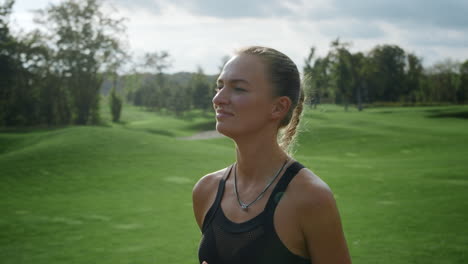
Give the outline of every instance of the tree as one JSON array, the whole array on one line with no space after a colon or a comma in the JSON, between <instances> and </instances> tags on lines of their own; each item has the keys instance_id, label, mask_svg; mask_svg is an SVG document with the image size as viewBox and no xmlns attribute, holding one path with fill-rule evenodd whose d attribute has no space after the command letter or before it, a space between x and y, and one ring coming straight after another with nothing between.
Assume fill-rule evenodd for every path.
<instances>
[{"instance_id":1,"label":"tree","mask_svg":"<svg viewBox=\"0 0 468 264\"><path fill-rule=\"evenodd\" d=\"M50 52L42 40L42 36L39 32L35 31L17 36L10 35L9 20L14 1L7 1L5 4L0 6L0 73L1 77L0 90L0 125L10 126L25 125L35 125L46 121L49 125L55 117L55 112L50 113L46 107L49 103L45 100L44 93L47 88L52 86L50 75L48 69L48 64L50 60Z\"/></svg>"},{"instance_id":2,"label":"tree","mask_svg":"<svg viewBox=\"0 0 468 264\"><path fill-rule=\"evenodd\" d=\"M457 102L461 104L464 104L468 102L468 60L465 61L465 62L460 65L460 84L459 89L457 95Z\"/></svg>"},{"instance_id":3,"label":"tree","mask_svg":"<svg viewBox=\"0 0 468 264\"><path fill-rule=\"evenodd\" d=\"M120 120L122 105L122 99L117 95L115 87L113 87L110 94L110 105L111 109L112 119L113 122L117 122Z\"/></svg>"},{"instance_id":4,"label":"tree","mask_svg":"<svg viewBox=\"0 0 468 264\"><path fill-rule=\"evenodd\" d=\"M150 74L154 75L156 77L149 76L145 80L137 93L137 100L141 100L143 105L147 106L153 110L160 110L164 108L168 108L168 99L170 95L169 89L166 85L164 75L164 71L171 66L170 56L168 52L164 51L159 52L155 51L156 52L151 52L145 53L143 58L143 62L141 66L144 70Z\"/></svg>"},{"instance_id":5,"label":"tree","mask_svg":"<svg viewBox=\"0 0 468 264\"><path fill-rule=\"evenodd\" d=\"M409 102L414 103L418 100L418 97L422 97L421 90L421 82L423 75L424 69L422 63L422 59L413 54L409 53L407 56L407 64L405 89L403 96L405 97L405 101Z\"/></svg>"},{"instance_id":6,"label":"tree","mask_svg":"<svg viewBox=\"0 0 468 264\"><path fill-rule=\"evenodd\" d=\"M159 52L155 51L156 52L148 52L144 54L144 61L142 66L146 69L147 69L151 72L162 77L162 76L164 71L170 67L171 67L170 55L167 51L163 51ZM158 81L162 82L164 81L163 78L162 78ZM162 85L162 83L159 84Z\"/></svg>"},{"instance_id":7,"label":"tree","mask_svg":"<svg viewBox=\"0 0 468 264\"><path fill-rule=\"evenodd\" d=\"M313 60L315 53L315 47L312 47L309 52L308 56L305 60L305 65L303 69L304 75L304 90L306 97L315 109L319 103L320 104L323 97L329 96L329 92L328 89L330 84L330 80L329 67L330 65L328 56L323 58L319 57Z\"/></svg>"},{"instance_id":8,"label":"tree","mask_svg":"<svg viewBox=\"0 0 468 264\"><path fill-rule=\"evenodd\" d=\"M316 96L316 89L315 84L314 82L316 77L314 72L313 63L313 59L315 55L315 47L311 47L309 51L309 55L307 57L304 61L303 73L304 75L304 85L303 90L304 88L305 97L309 99L311 104L316 108L318 101L317 103Z\"/></svg>"},{"instance_id":9,"label":"tree","mask_svg":"<svg viewBox=\"0 0 468 264\"><path fill-rule=\"evenodd\" d=\"M17 106L23 110L22 116L27 120L27 125L43 124L44 123L48 125L68 124L70 120L69 109L69 104L63 90L60 89L61 83L57 78L56 72L49 67L53 62L50 50L44 41L44 36L38 31L32 31L22 36L18 37L18 43L16 47L18 54L18 60L21 66L16 72L16 76L21 78L23 81L18 83L19 85L15 87L21 99L16 102Z\"/></svg>"},{"instance_id":10,"label":"tree","mask_svg":"<svg viewBox=\"0 0 468 264\"><path fill-rule=\"evenodd\" d=\"M367 94L368 81L369 77L369 66L368 61L366 57L363 53L360 52L353 54L352 53L350 59L351 61L352 91L355 98L358 110L362 112L363 106L363 98L365 93Z\"/></svg>"},{"instance_id":11,"label":"tree","mask_svg":"<svg viewBox=\"0 0 468 264\"><path fill-rule=\"evenodd\" d=\"M176 83L172 83L174 84L171 84L171 96L169 99L170 102L168 107L170 111L176 114L176 116L182 116L183 113L191 108L191 90Z\"/></svg>"},{"instance_id":12,"label":"tree","mask_svg":"<svg viewBox=\"0 0 468 264\"><path fill-rule=\"evenodd\" d=\"M372 100L391 102L397 102L404 90L405 70L405 51L396 45L379 45L372 50L369 55L372 71L371 82L371 86L369 92Z\"/></svg>"},{"instance_id":13,"label":"tree","mask_svg":"<svg viewBox=\"0 0 468 264\"><path fill-rule=\"evenodd\" d=\"M202 68L199 66L197 70L197 73L193 75L192 82L192 100L194 108L200 109L205 112L212 107L213 89L210 89L210 86L204 73Z\"/></svg>"},{"instance_id":14,"label":"tree","mask_svg":"<svg viewBox=\"0 0 468 264\"><path fill-rule=\"evenodd\" d=\"M429 92L433 101L440 102L447 102L457 103L457 94L459 77L457 73L460 68L460 63L456 61L450 59L446 59L435 64L428 69L428 75L429 83L430 87Z\"/></svg>"},{"instance_id":15,"label":"tree","mask_svg":"<svg viewBox=\"0 0 468 264\"><path fill-rule=\"evenodd\" d=\"M348 50L349 43L344 43L337 39L331 43L332 50L331 50L330 54L333 76L336 89L339 94L341 101L344 105L346 111L348 111L348 106L351 100L352 90L352 63L351 54Z\"/></svg>"},{"instance_id":16,"label":"tree","mask_svg":"<svg viewBox=\"0 0 468 264\"><path fill-rule=\"evenodd\" d=\"M12 114L11 112L13 103L11 99L14 91L13 86L15 81L13 77L18 65L15 59L15 49L16 41L10 33L9 22L9 18L14 4L13 0L5 1L4 5L0 5L0 78L0 125L7 125L11 123L12 119Z\"/></svg>"},{"instance_id":17,"label":"tree","mask_svg":"<svg viewBox=\"0 0 468 264\"><path fill-rule=\"evenodd\" d=\"M98 0L68 0L55 5L50 5L46 9L37 11L36 22L44 26L49 45L53 51L54 61L52 68L60 77L62 83L69 92L72 105L72 111L75 123L80 124L96 123L99 119L98 111L99 101L99 92L102 82L102 73L106 72L125 54L120 36L124 35L125 29L123 25L123 19L114 19L107 16L102 12L102 3Z\"/></svg>"},{"instance_id":18,"label":"tree","mask_svg":"<svg viewBox=\"0 0 468 264\"><path fill-rule=\"evenodd\" d=\"M143 80L143 76L139 70L140 65L137 64L132 56L129 56L128 58L130 69L126 74L123 74L122 79L123 84L122 85L125 91L127 101L132 103L136 105L142 105L142 101L141 98L136 98L137 94L139 90L142 85Z\"/></svg>"}]
</instances>

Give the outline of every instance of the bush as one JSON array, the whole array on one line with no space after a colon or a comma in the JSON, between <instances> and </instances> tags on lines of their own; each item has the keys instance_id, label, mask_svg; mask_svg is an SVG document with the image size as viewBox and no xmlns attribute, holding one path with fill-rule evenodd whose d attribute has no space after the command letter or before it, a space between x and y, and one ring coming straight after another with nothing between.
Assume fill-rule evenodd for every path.
<instances>
[{"instance_id":1,"label":"bush","mask_svg":"<svg viewBox=\"0 0 468 264\"><path fill-rule=\"evenodd\" d=\"M122 100L116 93L115 88L113 88L110 95L111 97L110 108L111 106L112 120L114 122L118 122L120 119L121 112L122 106Z\"/></svg>"}]
</instances>

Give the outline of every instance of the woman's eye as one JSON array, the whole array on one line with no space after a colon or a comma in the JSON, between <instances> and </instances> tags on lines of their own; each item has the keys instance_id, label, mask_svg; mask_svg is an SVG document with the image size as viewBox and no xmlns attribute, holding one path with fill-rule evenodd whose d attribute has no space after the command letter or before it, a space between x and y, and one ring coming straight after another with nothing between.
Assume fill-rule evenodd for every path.
<instances>
[{"instance_id":1,"label":"woman's eye","mask_svg":"<svg viewBox=\"0 0 468 264\"><path fill-rule=\"evenodd\" d=\"M234 88L235 91L247 91L245 89L238 87Z\"/></svg>"}]
</instances>

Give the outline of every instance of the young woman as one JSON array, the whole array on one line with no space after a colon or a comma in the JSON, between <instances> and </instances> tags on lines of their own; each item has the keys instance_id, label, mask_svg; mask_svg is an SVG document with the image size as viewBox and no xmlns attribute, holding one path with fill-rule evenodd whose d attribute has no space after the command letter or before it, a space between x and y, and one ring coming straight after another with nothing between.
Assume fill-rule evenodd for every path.
<instances>
[{"instance_id":1,"label":"young woman","mask_svg":"<svg viewBox=\"0 0 468 264\"><path fill-rule=\"evenodd\" d=\"M242 49L227 62L217 81L217 92L213 99L213 105L216 112L216 129L221 133L233 139L236 144L237 162L227 168L209 174L200 179L193 189L193 207L196 220L203 234L199 249L199 263L219 264L282 263L346 264L351 262L344 236L338 211L331 190L321 179L288 155L287 148L293 139L301 116L303 100L298 69L289 57L274 49L254 46Z\"/></svg>"}]
</instances>

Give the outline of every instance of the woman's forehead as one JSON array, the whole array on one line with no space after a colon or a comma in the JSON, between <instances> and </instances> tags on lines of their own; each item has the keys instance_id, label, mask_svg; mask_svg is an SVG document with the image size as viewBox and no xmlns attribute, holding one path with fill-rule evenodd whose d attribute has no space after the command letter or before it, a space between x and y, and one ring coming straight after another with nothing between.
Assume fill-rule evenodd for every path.
<instances>
[{"instance_id":1,"label":"woman's forehead","mask_svg":"<svg viewBox=\"0 0 468 264\"><path fill-rule=\"evenodd\" d=\"M218 79L222 81L241 80L245 80L249 82L254 81L258 79L265 79L265 67L261 60L257 56L241 54L235 56L228 61L224 67L222 72Z\"/></svg>"}]
</instances>

